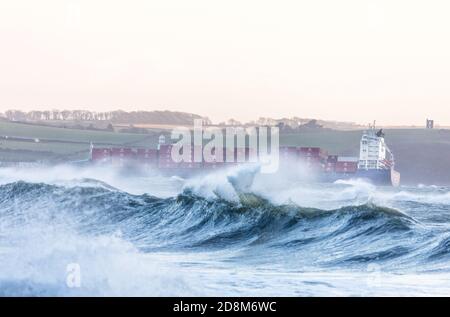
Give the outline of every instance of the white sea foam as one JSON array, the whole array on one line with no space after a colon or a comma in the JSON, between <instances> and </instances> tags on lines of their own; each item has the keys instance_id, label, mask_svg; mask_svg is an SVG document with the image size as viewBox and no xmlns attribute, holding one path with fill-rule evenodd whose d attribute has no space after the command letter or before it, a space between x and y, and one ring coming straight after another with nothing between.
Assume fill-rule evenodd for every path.
<instances>
[{"instance_id":1,"label":"white sea foam","mask_svg":"<svg viewBox=\"0 0 450 317\"><path fill-rule=\"evenodd\" d=\"M397 201L413 201L432 204L450 204L450 188L420 185L415 187L401 187L397 189L386 187L376 187L362 180L356 179L338 181L333 184L319 184L314 181L314 175L310 175L304 167L297 163L274 174L260 174L257 165L238 166L222 170L218 170L186 179L175 176L165 176L154 170L141 171L135 174L130 174L117 167L103 166L78 167L63 165L53 167L31 168L0 168L0 185L13 182L20 181L51 184L68 187L79 186L97 186L112 190L119 190L134 194L148 194L163 198L177 195L186 189L190 189L197 195L210 199L219 198L235 202L239 200L237 192L249 191L269 199L276 204L293 202L301 206L328 209L338 208L347 205L363 204L369 202L390 206Z\"/></svg>"},{"instance_id":2,"label":"white sea foam","mask_svg":"<svg viewBox=\"0 0 450 317\"><path fill-rule=\"evenodd\" d=\"M237 167L214 171L207 174L192 178L187 181L184 186L184 190L189 190L199 196L209 199L223 199L230 202L239 203L239 193L250 191L255 176L259 171L259 165L244 165Z\"/></svg>"},{"instance_id":3,"label":"white sea foam","mask_svg":"<svg viewBox=\"0 0 450 317\"><path fill-rule=\"evenodd\" d=\"M356 294L423 294L426 290L440 294L448 291L448 286L440 281L448 278L448 274L436 275L421 275L431 279L415 281L418 275L403 275L398 285L396 276L388 273L382 276L382 287L367 289L364 284L353 282L366 276L364 272L354 273L327 273L309 272L303 274L255 268L250 265L236 264L238 260L221 262L217 252L143 252L117 232L112 234L102 232L101 224L88 233L78 230L79 214L64 211L65 205L56 205L51 201L27 201L19 204L11 203L0 218L0 295L52 295L67 296L90 295L126 295L174 296L181 295L305 295ZM137 176L125 175L118 169L95 167L78 169L73 167L61 166L43 169L0 169L0 183L5 184L21 180L34 183L48 183L67 187L82 186L97 186L111 190L120 190L135 194L146 193L161 197L174 196L187 189L209 199L223 199L237 203L239 191L249 191L267 198L276 204L292 202L300 206L330 209L373 202L381 206L404 206L403 202L450 205L450 193L448 188L412 187L391 188L377 187L360 180L353 180L331 184L317 184L288 171L272 175L261 175L255 166L239 167L186 179L149 173ZM81 271L81 288L67 286L69 264L78 264ZM241 252L262 256L256 247ZM291 253L293 257L308 255Z\"/></svg>"},{"instance_id":4,"label":"white sea foam","mask_svg":"<svg viewBox=\"0 0 450 317\"><path fill-rule=\"evenodd\" d=\"M185 278L171 267L170 261L166 261L159 254L145 254L140 252L129 242L123 240L119 232L109 235L98 235L92 236L78 232L70 224L73 219L66 218L67 222L55 221L43 221L29 220L19 226L14 224L14 220L9 224L1 226L2 230L0 237L0 296L34 296L38 295L67 296L116 296L120 295L131 296L167 296L196 295L195 281L186 282ZM67 282L71 277L67 269L74 264L79 267L79 278L80 284L74 285ZM9 219L2 219L3 223Z\"/></svg>"},{"instance_id":5,"label":"white sea foam","mask_svg":"<svg viewBox=\"0 0 450 317\"><path fill-rule=\"evenodd\" d=\"M94 166L78 167L66 165L59 165L54 167L22 168L0 168L0 184L4 184L19 181L24 181L34 183L43 183L64 186L103 186L107 185L132 194L142 194L146 193L160 198L174 196L180 192L184 182L183 178L175 177L168 177L161 174L154 170L143 170L136 174L131 174L125 170L114 166ZM88 180L97 180L101 182L96 183Z\"/></svg>"}]
</instances>

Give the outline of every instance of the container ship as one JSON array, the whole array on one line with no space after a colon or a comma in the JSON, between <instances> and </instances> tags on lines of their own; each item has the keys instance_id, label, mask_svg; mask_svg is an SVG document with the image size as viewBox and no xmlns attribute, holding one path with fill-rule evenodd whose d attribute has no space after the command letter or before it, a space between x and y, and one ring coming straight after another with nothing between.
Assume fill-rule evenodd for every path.
<instances>
[{"instance_id":1,"label":"container ship","mask_svg":"<svg viewBox=\"0 0 450 317\"><path fill-rule=\"evenodd\" d=\"M400 173L395 170L394 156L386 144L384 132L372 127L364 132L360 141L359 157L354 157L331 155L325 150L319 147L305 147L283 146L279 148L279 164L282 169L284 163L289 162L289 168L292 168L292 164L299 164L314 173L319 182L335 182L339 180L361 179L375 185L388 186L400 186ZM251 164L253 158L258 156L257 150L247 147L230 149L224 148L222 152L225 158L211 162L175 162L172 157L173 144L166 144L164 135L160 137L156 148L130 148L126 147L102 148L91 146L90 162L94 164L110 164L115 166L128 167L138 166L142 168L155 169L167 174L183 176L229 167L241 164ZM238 163L236 159L232 162L227 162L225 155L230 155L235 158L240 157L245 158ZM193 146L191 146L191 155L193 156Z\"/></svg>"},{"instance_id":2,"label":"container ship","mask_svg":"<svg viewBox=\"0 0 450 317\"><path fill-rule=\"evenodd\" d=\"M376 185L388 185L396 187L400 186L400 173L395 170L395 162L393 154L385 142L384 136L384 132L380 130L371 129L364 132L361 138L360 145L360 150L359 157L350 157L328 156L324 174L321 172L321 180L328 182L333 182L338 180L355 179L362 179L370 182Z\"/></svg>"}]
</instances>

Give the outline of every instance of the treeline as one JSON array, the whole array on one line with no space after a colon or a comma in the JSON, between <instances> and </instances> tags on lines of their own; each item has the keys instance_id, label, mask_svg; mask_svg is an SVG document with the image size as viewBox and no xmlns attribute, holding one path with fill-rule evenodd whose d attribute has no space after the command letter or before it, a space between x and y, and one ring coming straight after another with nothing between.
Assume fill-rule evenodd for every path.
<instances>
[{"instance_id":1,"label":"treeline","mask_svg":"<svg viewBox=\"0 0 450 317\"><path fill-rule=\"evenodd\" d=\"M40 111L36 110L26 112L18 110L8 110L3 113L3 117L11 121L20 121L24 122L31 121L35 122L40 121L105 121L115 123L138 124L178 124L180 125L193 124L194 119L202 119L205 124L211 124L210 119L194 114L181 112L165 111L134 111L128 112L120 110L107 112L97 112L85 110L50 110Z\"/></svg>"},{"instance_id":2,"label":"treeline","mask_svg":"<svg viewBox=\"0 0 450 317\"><path fill-rule=\"evenodd\" d=\"M96 121L104 127L103 123L122 124L132 125L137 124L184 125L192 125L195 119L202 119L205 126L214 124L206 117L190 113L170 111L132 111L128 112L120 110L104 112L98 112L86 110L47 110L41 111L37 110L26 112L19 110L6 110L1 116L10 121L29 122L45 124L45 122L61 122L61 125L67 126L69 122L78 124L84 122L92 123L97 128ZM233 119L218 123L217 126L278 126L283 132L293 132L305 129L316 129L320 128L337 129L356 129L362 127L354 123L348 122L329 121L301 118L297 117L276 119L263 117L256 120L247 122L243 122Z\"/></svg>"},{"instance_id":3,"label":"treeline","mask_svg":"<svg viewBox=\"0 0 450 317\"><path fill-rule=\"evenodd\" d=\"M328 129L347 130L363 128L363 127L355 123L349 122L329 121L295 117L289 118L284 118L276 119L272 118L260 117L258 120L250 121L245 123L232 119L222 122L217 125L222 126L276 126L280 128L280 131L288 133L293 133L297 131L309 130L314 129Z\"/></svg>"}]
</instances>

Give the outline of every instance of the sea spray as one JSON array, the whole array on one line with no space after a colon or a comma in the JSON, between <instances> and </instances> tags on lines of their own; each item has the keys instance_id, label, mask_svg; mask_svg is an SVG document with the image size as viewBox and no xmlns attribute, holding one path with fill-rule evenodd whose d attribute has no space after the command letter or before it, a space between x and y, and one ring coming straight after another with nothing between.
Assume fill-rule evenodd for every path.
<instances>
[{"instance_id":1,"label":"sea spray","mask_svg":"<svg viewBox=\"0 0 450 317\"><path fill-rule=\"evenodd\" d=\"M0 189L0 295L65 296L96 295L261 295L400 294L420 294L423 290L443 295L449 291L448 283L442 283L450 277L448 239L450 231L448 188L416 187L389 188L372 186L360 181L324 185L303 180L280 183L260 175L255 167L248 167L184 179L149 173L138 177L113 170L107 176L104 169L90 168L81 170L62 166L48 169L16 170L1 170L2 182ZM377 287L367 287L364 281L370 280L374 264L379 269ZM80 270L80 285L67 283L68 274L73 274L73 267ZM161 183L171 188L161 195Z\"/></svg>"}]
</instances>

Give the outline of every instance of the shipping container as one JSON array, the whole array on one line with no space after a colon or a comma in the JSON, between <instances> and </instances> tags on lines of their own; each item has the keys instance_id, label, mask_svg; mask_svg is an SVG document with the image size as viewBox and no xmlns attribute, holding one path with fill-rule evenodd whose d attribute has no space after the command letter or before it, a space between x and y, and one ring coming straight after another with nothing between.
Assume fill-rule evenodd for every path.
<instances>
[{"instance_id":1,"label":"shipping container","mask_svg":"<svg viewBox=\"0 0 450 317\"><path fill-rule=\"evenodd\" d=\"M327 162L325 165L325 172L334 172L336 167L336 163L334 162Z\"/></svg>"},{"instance_id":2,"label":"shipping container","mask_svg":"<svg viewBox=\"0 0 450 317\"><path fill-rule=\"evenodd\" d=\"M144 159L148 158L152 158L157 156L158 151L155 149L148 149L139 148L136 152L136 156L139 160L139 158L144 158Z\"/></svg>"},{"instance_id":3,"label":"shipping container","mask_svg":"<svg viewBox=\"0 0 450 317\"><path fill-rule=\"evenodd\" d=\"M137 149L136 156L137 162L144 165L149 167L152 166L157 166L158 158L158 151L155 149Z\"/></svg>"},{"instance_id":4,"label":"shipping container","mask_svg":"<svg viewBox=\"0 0 450 317\"><path fill-rule=\"evenodd\" d=\"M344 172L353 173L357 171L358 164L359 163L350 161L342 162L344 161L340 161L336 163L335 167L335 171L338 172Z\"/></svg>"},{"instance_id":5,"label":"shipping container","mask_svg":"<svg viewBox=\"0 0 450 317\"><path fill-rule=\"evenodd\" d=\"M111 160L111 150L108 148L93 148L92 151L92 158L91 156L92 161L97 162L104 162L104 163L112 161Z\"/></svg>"},{"instance_id":6,"label":"shipping container","mask_svg":"<svg viewBox=\"0 0 450 317\"><path fill-rule=\"evenodd\" d=\"M286 146L284 147L280 147L279 150L279 157L281 162L288 160L290 161L294 161L298 160L298 147Z\"/></svg>"},{"instance_id":7,"label":"shipping container","mask_svg":"<svg viewBox=\"0 0 450 317\"><path fill-rule=\"evenodd\" d=\"M130 148L112 148L111 151L111 160L114 165L119 165L121 166L127 162L131 161L135 159L135 155L134 151Z\"/></svg>"},{"instance_id":8,"label":"shipping container","mask_svg":"<svg viewBox=\"0 0 450 317\"><path fill-rule=\"evenodd\" d=\"M322 148L318 147L300 147L299 150L299 152L307 155L314 156L322 155L325 151Z\"/></svg>"},{"instance_id":9,"label":"shipping container","mask_svg":"<svg viewBox=\"0 0 450 317\"><path fill-rule=\"evenodd\" d=\"M111 151L111 156L113 157L130 158L134 157L134 151L130 148L112 148Z\"/></svg>"},{"instance_id":10,"label":"shipping container","mask_svg":"<svg viewBox=\"0 0 450 317\"><path fill-rule=\"evenodd\" d=\"M323 150L322 148L316 147L300 147L298 150L299 157L303 158L304 157L319 157L324 160L328 159L328 155L327 151Z\"/></svg>"},{"instance_id":11,"label":"shipping container","mask_svg":"<svg viewBox=\"0 0 450 317\"><path fill-rule=\"evenodd\" d=\"M161 144L160 146L159 144L159 151L157 152L164 154L171 154L172 146L172 145Z\"/></svg>"},{"instance_id":12,"label":"shipping container","mask_svg":"<svg viewBox=\"0 0 450 317\"><path fill-rule=\"evenodd\" d=\"M337 161L340 162L358 162L359 160L359 158L357 157L339 156Z\"/></svg>"},{"instance_id":13,"label":"shipping container","mask_svg":"<svg viewBox=\"0 0 450 317\"><path fill-rule=\"evenodd\" d=\"M158 153L158 167L161 168L175 168L177 164L173 161L171 152L172 150L172 145L160 145Z\"/></svg>"},{"instance_id":14,"label":"shipping container","mask_svg":"<svg viewBox=\"0 0 450 317\"><path fill-rule=\"evenodd\" d=\"M336 163L338 160L338 156L336 155L329 155L327 159L327 162L330 163Z\"/></svg>"},{"instance_id":15,"label":"shipping container","mask_svg":"<svg viewBox=\"0 0 450 317\"><path fill-rule=\"evenodd\" d=\"M325 167L325 164L324 164L319 161L307 161L304 166L308 169L315 171L323 171Z\"/></svg>"},{"instance_id":16,"label":"shipping container","mask_svg":"<svg viewBox=\"0 0 450 317\"><path fill-rule=\"evenodd\" d=\"M318 156L305 156L299 158L299 162L305 166L318 165L324 165L326 162L322 157Z\"/></svg>"}]
</instances>

